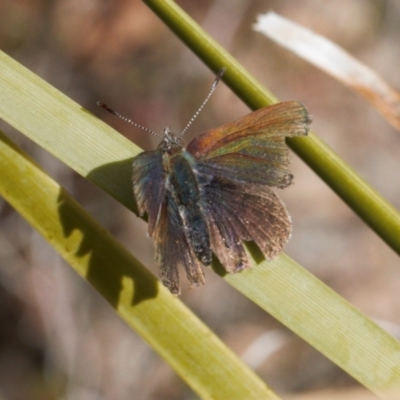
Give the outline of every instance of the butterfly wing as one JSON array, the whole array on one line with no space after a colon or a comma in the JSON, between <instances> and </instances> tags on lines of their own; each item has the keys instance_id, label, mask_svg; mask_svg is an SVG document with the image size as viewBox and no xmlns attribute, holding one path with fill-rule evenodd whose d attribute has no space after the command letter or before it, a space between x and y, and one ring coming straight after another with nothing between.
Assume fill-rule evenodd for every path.
<instances>
[{"instance_id":1,"label":"butterfly wing","mask_svg":"<svg viewBox=\"0 0 400 400\"><path fill-rule=\"evenodd\" d=\"M185 268L190 286L197 286L204 283L204 276L200 262L195 255L184 230L182 221L175 198L168 189L167 178L163 168L162 154L161 150L142 152L133 161L133 187L140 214L148 213L149 234L154 240L156 251L155 259L158 266L161 280L174 294L180 294L178 269L180 265Z\"/></svg>"},{"instance_id":2,"label":"butterfly wing","mask_svg":"<svg viewBox=\"0 0 400 400\"><path fill-rule=\"evenodd\" d=\"M164 285L169 288L173 294L180 294L179 279L179 267L184 267L188 278L190 287L198 286L205 283L204 275L200 261L196 257L189 243L182 227L182 223L176 203L170 194L168 193L162 206L159 221L153 236L156 249L156 254L155 258L160 270L160 277Z\"/></svg>"},{"instance_id":3,"label":"butterfly wing","mask_svg":"<svg viewBox=\"0 0 400 400\"><path fill-rule=\"evenodd\" d=\"M203 166L211 171L218 170L220 174L236 181L259 184L282 188L288 186L292 180L292 175L288 169L289 163L289 152L285 142L285 137L302 136L308 133L311 120L307 111L301 103L292 101L280 103L256 111L230 124L203 133L190 142L187 149Z\"/></svg>"},{"instance_id":4,"label":"butterfly wing","mask_svg":"<svg viewBox=\"0 0 400 400\"><path fill-rule=\"evenodd\" d=\"M289 170L289 154L284 137L307 135L311 119L302 104L297 102L285 102L259 110L233 123L204 133L193 140L186 150L196 158L196 169L203 194L203 207L207 212L209 223L212 249L229 272L236 272L249 267L249 260L242 242L254 240L267 258L273 258L281 252L291 235L291 221L284 205L270 187L284 188L291 183L292 177Z\"/></svg>"},{"instance_id":5,"label":"butterfly wing","mask_svg":"<svg viewBox=\"0 0 400 400\"><path fill-rule=\"evenodd\" d=\"M272 259L280 253L289 239L291 232L291 220L284 205L275 193L268 186L236 182L219 175L216 170L213 176L209 175L209 182L202 187L203 193L203 205L208 217L212 249L228 272L238 272L250 266L248 257L243 244L244 241L255 241L267 259Z\"/></svg>"},{"instance_id":6,"label":"butterfly wing","mask_svg":"<svg viewBox=\"0 0 400 400\"><path fill-rule=\"evenodd\" d=\"M152 236L160 214L163 200L165 196L165 183L166 179L162 164L162 152L158 150L142 152L134 158L132 166L132 173L133 189L139 212L142 217L146 212L148 215L148 229L150 237Z\"/></svg>"}]
</instances>

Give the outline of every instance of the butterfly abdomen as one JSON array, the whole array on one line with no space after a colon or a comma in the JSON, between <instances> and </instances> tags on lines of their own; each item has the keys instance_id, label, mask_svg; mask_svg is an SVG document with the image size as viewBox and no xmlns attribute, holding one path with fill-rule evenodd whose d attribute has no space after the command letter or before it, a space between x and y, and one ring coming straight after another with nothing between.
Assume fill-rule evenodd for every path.
<instances>
[{"instance_id":1,"label":"butterfly abdomen","mask_svg":"<svg viewBox=\"0 0 400 400\"><path fill-rule=\"evenodd\" d=\"M171 194L178 207L179 212L188 241L194 253L199 261L204 265L210 265L212 257L209 230L203 209L200 204L201 200L201 195L199 185L194 172L194 161L190 155L183 151L170 156L165 156L169 158L164 161L164 165L168 170L169 179L167 185L167 189Z\"/></svg>"}]
</instances>

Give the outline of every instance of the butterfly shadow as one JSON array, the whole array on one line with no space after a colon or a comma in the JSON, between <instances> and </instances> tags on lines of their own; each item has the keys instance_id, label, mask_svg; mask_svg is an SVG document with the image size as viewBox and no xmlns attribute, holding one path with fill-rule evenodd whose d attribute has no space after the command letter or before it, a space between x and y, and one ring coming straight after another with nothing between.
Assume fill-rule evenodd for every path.
<instances>
[{"instance_id":1,"label":"butterfly shadow","mask_svg":"<svg viewBox=\"0 0 400 400\"><path fill-rule=\"evenodd\" d=\"M131 306L136 305L148 299L156 297L158 292L157 278L145 267L126 249L120 244L92 218L79 208L76 203L65 191L61 190L58 197L58 210L63 229L64 236L69 237L77 231L82 235L74 257L79 259L88 257L89 259L85 274L86 279L97 288L114 308L118 307L120 297L124 288L124 282L133 282ZM131 181L132 159L103 165L90 172L88 178L110 193L117 193L123 204L133 210L137 210L132 191L128 192L132 185Z\"/></svg>"}]
</instances>

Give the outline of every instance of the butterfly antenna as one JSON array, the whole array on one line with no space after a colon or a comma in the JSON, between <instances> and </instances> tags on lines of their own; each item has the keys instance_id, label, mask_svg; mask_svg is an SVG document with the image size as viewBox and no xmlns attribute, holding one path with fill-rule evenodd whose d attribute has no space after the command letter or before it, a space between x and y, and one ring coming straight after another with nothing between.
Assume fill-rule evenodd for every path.
<instances>
[{"instance_id":1,"label":"butterfly antenna","mask_svg":"<svg viewBox=\"0 0 400 400\"><path fill-rule=\"evenodd\" d=\"M181 133L182 137L188 129L189 128L200 113L210 98L212 94L216 88L217 85L226 71L226 69L224 66L219 72L215 79L213 84L206 98L199 108L187 124L186 126Z\"/></svg>"},{"instance_id":2,"label":"butterfly antenna","mask_svg":"<svg viewBox=\"0 0 400 400\"><path fill-rule=\"evenodd\" d=\"M139 124L125 117L112 109L107 105L99 101L96 104L107 111L121 119L126 122L155 136L159 138L161 138L161 136L154 131Z\"/></svg>"}]
</instances>

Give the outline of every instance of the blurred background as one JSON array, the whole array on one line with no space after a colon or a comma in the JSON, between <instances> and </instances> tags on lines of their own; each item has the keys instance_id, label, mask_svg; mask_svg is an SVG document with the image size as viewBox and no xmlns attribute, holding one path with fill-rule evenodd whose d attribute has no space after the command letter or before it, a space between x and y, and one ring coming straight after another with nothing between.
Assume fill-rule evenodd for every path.
<instances>
[{"instance_id":1,"label":"blurred background","mask_svg":"<svg viewBox=\"0 0 400 400\"><path fill-rule=\"evenodd\" d=\"M48 244L6 203L0 200L0 399L115 399L193 399L197 397L162 359L118 318L113 309L57 255ZM0 49L27 67L146 150L155 148L157 140L96 107L96 101L101 100L131 119L160 133L166 125L180 132L204 99L215 77L163 24L140 0L0 0ZM394 206L400 209L400 186L398 182L400 135L366 101L321 72L252 30L257 14L272 10L332 40L380 74L395 87L400 87L400 46L400 2L379 0L338 0L334 2L279 0L206 0L199 2L183 0L176 2L281 100L301 100L314 117L313 130ZM395 336L400 338L400 287L399 258L294 154L291 161L296 184L279 193L293 217L294 232L285 252ZM211 272L207 271L207 285L189 293L184 281L182 300L284 399L343 398L374 398L342 371ZM22 147L58 182L65 188L121 242L156 274L153 244L147 237L147 225L110 197L0 120L0 128ZM234 120L250 111L222 83L185 138L187 142L202 131Z\"/></svg>"}]
</instances>

